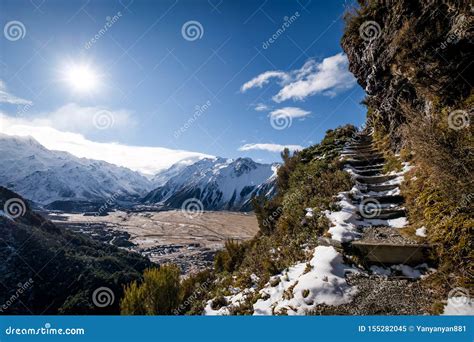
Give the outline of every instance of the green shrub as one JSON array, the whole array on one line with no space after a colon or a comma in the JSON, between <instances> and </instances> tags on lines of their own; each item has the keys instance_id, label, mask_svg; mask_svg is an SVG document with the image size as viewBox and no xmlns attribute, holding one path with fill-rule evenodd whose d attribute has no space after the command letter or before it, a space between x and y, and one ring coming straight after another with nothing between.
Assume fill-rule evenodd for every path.
<instances>
[{"instance_id":1,"label":"green shrub","mask_svg":"<svg viewBox=\"0 0 474 342\"><path fill-rule=\"evenodd\" d=\"M148 313L144 305L145 301L145 296L142 287L135 281L128 285L124 287L124 296L120 302L121 314L126 315L144 315Z\"/></svg>"},{"instance_id":2,"label":"green shrub","mask_svg":"<svg viewBox=\"0 0 474 342\"><path fill-rule=\"evenodd\" d=\"M209 291L212 289L214 277L210 270L205 270L189 276L181 281L179 298L181 303L176 311L173 312L176 314L200 314L203 309L203 301Z\"/></svg>"},{"instance_id":3,"label":"green shrub","mask_svg":"<svg viewBox=\"0 0 474 342\"><path fill-rule=\"evenodd\" d=\"M180 300L179 296L180 292L180 271L178 266L169 264L171 265L164 265L159 268L153 268L145 270L143 277L143 281L139 286L135 281L125 288L124 296L121 302L121 310L122 314L128 314L167 315L172 314L174 310L178 307Z\"/></svg>"},{"instance_id":4,"label":"green shrub","mask_svg":"<svg viewBox=\"0 0 474 342\"><path fill-rule=\"evenodd\" d=\"M237 242L233 240L226 241L224 250L218 252L215 257L215 267L216 271L220 272L225 271L230 273L234 271L239 267L242 262L245 255L246 244Z\"/></svg>"}]
</instances>

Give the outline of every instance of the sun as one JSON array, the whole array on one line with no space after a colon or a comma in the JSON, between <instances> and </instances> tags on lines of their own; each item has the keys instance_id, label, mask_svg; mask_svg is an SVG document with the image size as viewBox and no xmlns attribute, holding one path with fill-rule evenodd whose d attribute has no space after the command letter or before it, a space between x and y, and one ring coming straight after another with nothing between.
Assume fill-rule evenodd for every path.
<instances>
[{"instance_id":1,"label":"sun","mask_svg":"<svg viewBox=\"0 0 474 342\"><path fill-rule=\"evenodd\" d=\"M65 81L69 84L74 91L81 92L92 92L98 89L100 78L99 74L89 65L87 64L71 64L64 68L63 72Z\"/></svg>"}]
</instances>

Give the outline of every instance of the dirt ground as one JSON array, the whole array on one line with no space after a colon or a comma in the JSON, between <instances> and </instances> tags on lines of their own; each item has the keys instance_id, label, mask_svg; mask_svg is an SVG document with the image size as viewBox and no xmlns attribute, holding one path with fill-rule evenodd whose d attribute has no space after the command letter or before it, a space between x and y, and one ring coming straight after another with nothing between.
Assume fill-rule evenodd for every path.
<instances>
[{"instance_id":1,"label":"dirt ground","mask_svg":"<svg viewBox=\"0 0 474 342\"><path fill-rule=\"evenodd\" d=\"M89 235L93 238L141 253L157 263L174 262L181 266L184 273L198 270L210 266L212 263L215 252L223 247L226 240L231 239L242 241L252 238L258 232L258 225L255 215L250 213L222 212L204 212L193 215L189 215L179 210L152 212L131 212L119 211L111 212L105 216L85 216L81 214L62 214L51 217L54 222L72 230Z\"/></svg>"}]
</instances>

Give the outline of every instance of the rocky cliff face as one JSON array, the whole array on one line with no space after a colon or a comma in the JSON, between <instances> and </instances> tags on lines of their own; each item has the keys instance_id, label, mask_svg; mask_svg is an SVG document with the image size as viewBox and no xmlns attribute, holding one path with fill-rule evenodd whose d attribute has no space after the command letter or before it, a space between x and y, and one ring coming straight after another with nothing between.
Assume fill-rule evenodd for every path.
<instances>
[{"instance_id":1,"label":"rocky cliff face","mask_svg":"<svg viewBox=\"0 0 474 342\"><path fill-rule=\"evenodd\" d=\"M436 245L436 255L440 264L438 278L450 279L444 282L446 292L453 283L466 287L472 277L468 268L472 261L472 213L473 209L472 197L474 164L472 156L473 136L474 129L471 123L474 112L474 74L473 19L474 7L467 1L402 0L394 1L379 1L359 0L359 7L349 12L346 17L346 28L341 43L348 57L350 69L366 92L367 115L368 125L374 128L374 137L377 144L393 160L409 161L414 167L405 177L405 181L402 185L402 194L406 200L410 229L426 228L428 241Z\"/></svg>"},{"instance_id":2,"label":"rocky cliff face","mask_svg":"<svg viewBox=\"0 0 474 342\"><path fill-rule=\"evenodd\" d=\"M414 1L410 0L384 1L367 1L359 0L360 8L348 13L346 18L347 26L341 43L349 58L350 69L367 93L366 103L372 111L368 118L374 125L384 129L389 135L392 148L396 150L401 148L404 125L416 116L430 116L437 106L441 105L459 109L462 101L470 95L472 88L474 71L473 24L473 10L468 1ZM466 114L455 119L466 121Z\"/></svg>"}]
</instances>

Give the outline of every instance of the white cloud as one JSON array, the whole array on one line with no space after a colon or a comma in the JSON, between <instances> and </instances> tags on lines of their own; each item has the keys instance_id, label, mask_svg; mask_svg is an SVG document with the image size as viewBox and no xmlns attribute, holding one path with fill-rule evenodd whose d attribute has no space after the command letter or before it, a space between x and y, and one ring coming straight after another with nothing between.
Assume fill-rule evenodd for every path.
<instances>
[{"instance_id":1,"label":"white cloud","mask_svg":"<svg viewBox=\"0 0 474 342\"><path fill-rule=\"evenodd\" d=\"M33 125L53 127L59 130L80 133L85 133L100 129L97 127L105 127L109 130L131 129L137 124L133 117L132 113L126 110L109 110L103 107L93 106L86 107L80 106L74 103L69 103L52 112L40 114L31 119L30 122Z\"/></svg>"},{"instance_id":2,"label":"white cloud","mask_svg":"<svg viewBox=\"0 0 474 342\"><path fill-rule=\"evenodd\" d=\"M273 78L279 79L282 87L278 93L272 99L278 103L287 100L302 100L309 96L320 94L327 96L334 96L341 90L350 88L357 82L348 69L348 63L347 56L342 53L338 54L325 58L319 63L312 59L308 60L300 69L292 70L288 72L276 71L267 71L247 82L241 88L242 92L255 87L261 87L269 82Z\"/></svg>"},{"instance_id":3,"label":"white cloud","mask_svg":"<svg viewBox=\"0 0 474 342\"><path fill-rule=\"evenodd\" d=\"M351 88L355 83L355 79L352 74L348 71L348 61L346 55L341 53L327 58L325 58L321 63L309 68L314 70L310 72L303 71L302 77L298 77L295 81L286 85L280 90L278 94L273 97L274 101L281 102L290 99L297 100L301 100L309 96L321 93L324 95L334 96L337 90Z\"/></svg>"},{"instance_id":4,"label":"white cloud","mask_svg":"<svg viewBox=\"0 0 474 342\"><path fill-rule=\"evenodd\" d=\"M256 105L254 109L257 111L264 111L269 110L269 107L266 105L262 103L260 103Z\"/></svg>"},{"instance_id":5,"label":"white cloud","mask_svg":"<svg viewBox=\"0 0 474 342\"><path fill-rule=\"evenodd\" d=\"M291 151L300 150L304 149L303 148L303 147L299 145L285 145L269 143L257 143L253 144L246 144L238 148L240 149L237 150L241 151L258 150L262 150L272 152L280 152L287 148Z\"/></svg>"},{"instance_id":6,"label":"white cloud","mask_svg":"<svg viewBox=\"0 0 474 342\"><path fill-rule=\"evenodd\" d=\"M157 147L130 146L113 142L103 143L96 142L86 139L82 134L61 131L51 127L41 126L20 118L11 118L0 113L0 132L8 135L31 136L48 149L54 150L65 151L79 157L101 160L117 165L126 167L144 174L152 175L159 171L169 167L176 162L191 158L196 159L212 156L194 152Z\"/></svg>"},{"instance_id":7,"label":"white cloud","mask_svg":"<svg viewBox=\"0 0 474 342\"><path fill-rule=\"evenodd\" d=\"M283 116L283 117L296 118L304 117L311 114L311 112L302 109L297 107L285 107L283 108L277 109L271 112L270 113L270 117L275 118L277 118Z\"/></svg>"},{"instance_id":8,"label":"white cloud","mask_svg":"<svg viewBox=\"0 0 474 342\"><path fill-rule=\"evenodd\" d=\"M0 81L0 103L6 103L16 105L31 105L32 103L31 101L24 99L18 97L8 92L5 84L1 79Z\"/></svg>"},{"instance_id":9,"label":"white cloud","mask_svg":"<svg viewBox=\"0 0 474 342\"><path fill-rule=\"evenodd\" d=\"M244 92L252 88L256 87L260 88L264 85L268 83L269 83L270 79L275 78L280 80L281 81L287 81L290 79L288 74L282 71L268 71L261 74L249 81L244 84L241 88L241 92Z\"/></svg>"}]
</instances>

